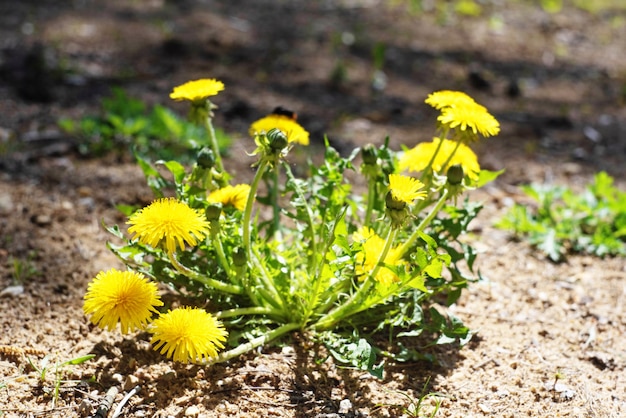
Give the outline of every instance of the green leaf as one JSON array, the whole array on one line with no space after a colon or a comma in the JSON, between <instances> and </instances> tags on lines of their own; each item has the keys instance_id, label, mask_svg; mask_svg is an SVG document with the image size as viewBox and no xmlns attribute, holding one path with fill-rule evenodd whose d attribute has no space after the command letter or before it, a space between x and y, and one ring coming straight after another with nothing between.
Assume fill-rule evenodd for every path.
<instances>
[{"instance_id":1,"label":"green leaf","mask_svg":"<svg viewBox=\"0 0 626 418\"><path fill-rule=\"evenodd\" d=\"M497 171L496 171L484 170L484 169L479 172L479 176L476 182L476 183L475 187L478 188L482 187L487 184L493 181L502 174L505 170L504 169Z\"/></svg>"},{"instance_id":2,"label":"green leaf","mask_svg":"<svg viewBox=\"0 0 626 418\"><path fill-rule=\"evenodd\" d=\"M162 161L159 161L156 163L165 165L168 169L174 176L174 181L178 184L182 183L185 176L185 170L184 166L177 161L171 160L166 162Z\"/></svg>"}]
</instances>

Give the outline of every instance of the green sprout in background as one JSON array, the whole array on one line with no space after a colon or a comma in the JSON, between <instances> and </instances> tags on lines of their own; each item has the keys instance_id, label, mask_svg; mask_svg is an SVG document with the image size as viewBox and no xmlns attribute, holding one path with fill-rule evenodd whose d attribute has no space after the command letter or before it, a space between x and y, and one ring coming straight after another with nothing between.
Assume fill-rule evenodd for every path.
<instances>
[{"instance_id":1,"label":"green sprout in background","mask_svg":"<svg viewBox=\"0 0 626 418\"><path fill-rule=\"evenodd\" d=\"M581 193L563 186L533 184L522 187L522 191L536 203L533 205L515 204L496 225L501 228L513 231L517 236L527 238L530 243L543 252L554 262L563 261L568 253L583 253L595 255L600 257L609 256L626 255L626 193L621 191L614 186L614 179L605 172L600 172L595 175L593 182Z\"/></svg>"},{"instance_id":2,"label":"green sprout in background","mask_svg":"<svg viewBox=\"0 0 626 418\"><path fill-rule=\"evenodd\" d=\"M431 358L424 350L431 345L468 342L473 332L444 308L456 302L473 277L476 251L461 239L471 221L480 212L480 205L461 198L465 192L495 179L499 173L482 170L470 146L481 138L499 134L499 122L481 105L462 92L436 91L425 102L440 111L436 139L401 151L392 151L387 144L358 148L344 158L326 142L322 164L309 163L303 175L297 176L285 158L292 148L309 145L309 133L297 122L296 115L281 109L251 124L250 133L256 147L249 155L256 174L250 183L231 184L213 128L213 99L225 86L216 79L201 79L174 88L170 98L190 102L190 119L208 131L194 165L187 167L177 160L156 161L168 174L141 156L137 158L157 199L149 205L129 214L127 233L115 225L107 229L123 243L107 245L127 265L129 272L113 270L100 273L87 288L84 310L94 324L111 330L120 322L123 334L139 328L150 332L154 349L177 362L207 364L226 361L297 332L326 346L336 360L382 377L385 357L401 361ZM165 311L153 283L164 283L198 302ZM348 177L361 174L368 184L363 190L354 188ZM418 343L416 337L423 335L424 342Z\"/></svg>"},{"instance_id":3,"label":"green sprout in background","mask_svg":"<svg viewBox=\"0 0 626 418\"><path fill-rule=\"evenodd\" d=\"M116 88L109 97L102 100L102 116L86 116L77 121L67 118L61 119L58 123L62 130L79 139L78 150L81 154L100 156L112 151L124 151L131 148L136 154L157 159L168 159L177 158L187 162L195 156L196 147L207 142L209 133L204 127L180 117L168 108L157 105L149 111L142 101L128 96L124 90ZM232 140L223 130L215 130L213 134L221 149L227 149Z\"/></svg>"}]
</instances>

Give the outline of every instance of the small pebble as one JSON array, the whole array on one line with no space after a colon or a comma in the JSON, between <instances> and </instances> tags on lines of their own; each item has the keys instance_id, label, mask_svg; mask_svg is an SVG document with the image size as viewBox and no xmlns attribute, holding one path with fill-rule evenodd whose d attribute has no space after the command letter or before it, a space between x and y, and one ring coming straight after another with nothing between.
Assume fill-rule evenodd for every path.
<instances>
[{"instance_id":1,"label":"small pebble","mask_svg":"<svg viewBox=\"0 0 626 418\"><path fill-rule=\"evenodd\" d=\"M187 416L197 416L200 412L199 408L197 406L193 405L186 409L184 415Z\"/></svg>"},{"instance_id":2,"label":"small pebble","mask_svg":"<svg viewBox=\"0 0 626 418\"><path fill-rule=\"evenodd\" d=\"M352 404L350 400L348 399L344 399L340 401L338 413L341 414L346 414L350 412L352 408Z\"/></svg>"},{"instance_id":3,"label":"small pebble","mask_svg":"<svg viewBox=\"0 0 626 418\"><path fill-rule=\"evenodd\" d=\"M14 286L9 286L4 289L0 292L0 297L4 297L5 296L9 297L13 297L21 295L24 293L24 286L20 285L16 285Z\"/></svg>"}]
</instances>

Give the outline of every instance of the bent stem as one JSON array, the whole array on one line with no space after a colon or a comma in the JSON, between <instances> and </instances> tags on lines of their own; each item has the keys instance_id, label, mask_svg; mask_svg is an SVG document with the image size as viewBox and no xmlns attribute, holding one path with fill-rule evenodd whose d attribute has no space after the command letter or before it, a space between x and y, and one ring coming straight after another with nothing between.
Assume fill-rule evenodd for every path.
<instances>
[{"instance_id":1,"label":"bent stem","mask_svg":"<svg viewBox=\"0 0 626 418\"><path fill-rule=\"evenodd\" d=\"M429 213L420 223L416 228L411 235L398 250L398 253L400 257L404 256L409 249L413 244L425 227L429 225L430 223L441 209L447 200L449 193L448 189L444 189L441 196L434 207L433 207Z\"/></svg>"},{"instance_id":2,"label":"bent stem","mask_svg":"<svg viewBox=\"0 0 626 418\"><path fill-rule=\"evenodd\" d=\"M236 275L233 270L225 255L222 243L218 232L212 236L213 243L218 259L220 263L224 269L230 281L233 282L236 280Z\"/></svg>"},{"instance_id":3,"label":"bent stem","mask_svg":"<svg viewBox=\"0 0 626 418\"><path fill-rule=\"evenodd\" d=\"M387 235L384 248L379 257L374 268L370 273L363 284L356 293L355 293L343 304L338 307L322 318L314 325L314 329L319 331L329 329L341 320L359 311L362 303L365 299L369 291L375 283L375 277L383 266L385 259L391 248L392 243L397 233L397 228L390 228Z\"/></svg>"},{"instance_id":4,"label":"bent stem","mask_svg":"<svg viewBox=\"0 0 626 418\"><path fill-rule=\"evenodd\" d=\"M174 253L168 251L168 258L177 271L189 278L226 293L235 294L243 294L244 290L242 287L235 285L224 283L220 281L203 276L192 270L182 265L177 259Z\"/></svg>"},{"instance_id":5,"label":"bent stem","mask_svg":"<svg viewBox=\"0 0 626 418\"><path fill-rule=\"evenodd\" d=\"M233 358L250 351L275 339L289 332L297 329L301 327L301 324L295 323L288 323L265 334L235 348L220 354L215 358L204 363L206 365L227 361Z\"/></svg>"}]
</instances>

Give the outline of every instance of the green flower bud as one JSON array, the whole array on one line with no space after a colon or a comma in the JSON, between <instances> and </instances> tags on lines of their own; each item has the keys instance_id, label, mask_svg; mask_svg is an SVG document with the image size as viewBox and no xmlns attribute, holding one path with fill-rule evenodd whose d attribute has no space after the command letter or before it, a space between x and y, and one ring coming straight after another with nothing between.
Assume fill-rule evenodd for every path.
<instances>
[{"instance_id":1,"label":"green flower bud","mask_svg":"<svg viewBox=\"0 0 626 418\"><path fill-rule=\"evenodd\" d=\"M288 139L284 132L276 128L272 128L266 135L268 141L270 149L275 152L279 152L285 148L288 144Z\"/></svg>"},{"instance_id":2,"label":"green flower bud","mask_svg":"<svg viewBox=\"0 0 626 418\"><path fill-rule=\"evenodd\" d=\"M403 201L397 200L393 195L391 191L389 191L386 196L385 198L386 208L390 210L396 210L394 211L404 210L406 207L406 203Z\"/></svg>"},{"instance_id":3,"label":"green flower bud","mask_svg":"<svg viewBox=\"0 0 626 418\"><path fill-rule=\"evenodd\" d=\"M378 156L377 155L377 151L376 147L372 144L367 144L361 149L361 153L362 159L364 164L369 165L376 165L377 163Z\"/></svg>"},{"instance_id":4,"label":"green flower bud","mask_svg":"<svg viewBox=\"0 0 626 418\"><path fill-rule=\"evenodd\" d=\"M463 167L459 164L452 166L448 168L447 175L448 183L452 185L460 185L464 177L464 174Z\"/></svg>"},{"instance_id":5,"label":"green flower bud","mask_svg":"<svg viewBox=\"0 0 626 418\"><path fill-rule=\"evenodd\" d=\"M238 247L232 254L233 263L235 267L242 267L246 264L247 260L246 252L245 252L244 248L240 247Z\"/></svg>"},{"instance_id":6,"label":"green flower bud","mask_svg":"<svg viewBox=\"0 0 626 418\"><path fill-rule=\"evenodd\" d=\"M212 150L208 147L203 147L198 153L196 159L198 166L204 169L210 169L214 167L216 161L215 156Z\"/></svg>"},{"instance_id":7,"label":"green flower bud","mask_svg":"<svg viewBox=\"0 0 626 418\"><path fill-rule=\"evenodd\" d=\"M208 206L205 211L206 216L207 220L211 221L218 220L221 214L222 208L222 204L220 203L213 203Z\"/></svg>"}]
</instances>

